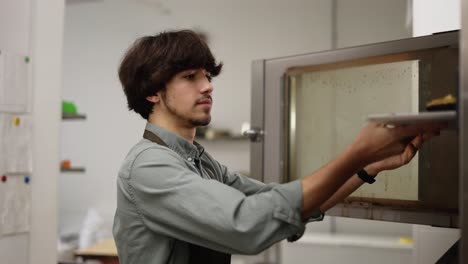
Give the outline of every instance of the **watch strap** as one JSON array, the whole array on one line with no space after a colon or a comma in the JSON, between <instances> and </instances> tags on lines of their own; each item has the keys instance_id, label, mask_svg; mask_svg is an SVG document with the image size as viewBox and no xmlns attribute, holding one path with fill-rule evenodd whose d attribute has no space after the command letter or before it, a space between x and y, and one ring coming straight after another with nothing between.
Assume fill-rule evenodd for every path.
<instances>
[{"instance_id":1,"label":"watch strap","mask_svg":"<svg viewBox=\"0 0 468 264\"><path fill-rule=\"evenodd\" d=\"M376 176L372 176L367 173L364 169L362 169L357 172L358 177L365 182L371 184L375 182L376 181L374 177Z\"/></svg>"}]
</instances>

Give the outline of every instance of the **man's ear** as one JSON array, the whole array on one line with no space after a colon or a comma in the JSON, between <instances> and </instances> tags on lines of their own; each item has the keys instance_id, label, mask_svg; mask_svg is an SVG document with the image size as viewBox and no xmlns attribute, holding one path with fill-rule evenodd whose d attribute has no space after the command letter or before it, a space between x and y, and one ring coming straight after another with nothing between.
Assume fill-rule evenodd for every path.
<instances>
[{"instance_id":1,"label":"man's ear","mask_svg":"<svg viewBox=\"0 0 468 264\"><path fill-rule=\"evenodd\" d=\"M159 94L158 94L151 96L147 96L146 99L147 100L151 102L155 103L155 104L160 102L160 98Z\"/></svg>"}]
</instances>

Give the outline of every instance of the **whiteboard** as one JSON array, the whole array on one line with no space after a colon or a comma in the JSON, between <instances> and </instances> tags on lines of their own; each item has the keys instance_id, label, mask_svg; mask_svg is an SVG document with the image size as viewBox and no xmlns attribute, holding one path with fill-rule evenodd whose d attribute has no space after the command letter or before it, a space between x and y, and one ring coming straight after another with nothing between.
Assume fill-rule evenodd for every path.
<instances>
[{"instance_id":1,"label":"whiteboard","mask_svg":"<svg viewBox=\"0 0 468 264\"><path fill-rule=\"evenodd\" d=\"M32 110L31 105L31 63L26 63L25 58L30 55L31 48L32 0L0 0L0 113L30 114ZM8 176L6 183L0 182L2 186L0 193L2 221L0 235L0 263L6 263L25 264L29 262L30 235L28 231L30 215L30 186L24 184L24 176ZM0 164L0 168L6 169L7 164ZM2 135L0 142L6 142Z\"/></svg>"},{"instance_id":2,"label":"whiteboard","mask_svg":"<svg viewBox=\"0 0 468 264\"><path fill-rule=\"evenodd\" d=\"M31 92L29 80L30 80L30 58L26 55L15 54L6 50L2 50L0 46L0 112L21 113L31 112Z\"/></svg>"}]
</instances>

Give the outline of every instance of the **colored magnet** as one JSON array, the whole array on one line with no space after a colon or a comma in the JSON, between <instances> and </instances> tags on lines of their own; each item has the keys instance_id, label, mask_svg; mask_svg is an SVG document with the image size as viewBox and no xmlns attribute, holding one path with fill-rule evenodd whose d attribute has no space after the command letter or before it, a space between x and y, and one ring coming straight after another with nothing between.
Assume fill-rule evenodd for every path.
<instances>
[{"instance_id":1,"label":"colored magnet","mask_svg":"<svg viewBox=\"0 0 468 264\"><path fill-rule=\"evenodd\" d=\"M29 184L30 182L30 178L27 176L24 177L24 182L25 184Z\"/></svg>"},{"instance_id":2,"label":"colored magnet","mask_svg":"<svg viewBox=\"0 0 468 264\"><path fill-rule=\"evenodd\" d=\"M30 61L30 59L27 55L25 58L25 63L29 63Z\"/></svg>"},{"instance_id":3,"label":"colored magnet","mask_svg":"<svg viewBox=\"0 0 468 264\"><path fill-rule=\"evenodd\" d=\"M15 126L19 126L20 122L20 118L18 117L14 117L13 119L13 123Z\"/></svg>"},{"instance_id":4,"label":"colored magnet","mask_svg":"<svg viewBox=\"0 0 468 264\"><path fill-rule=\"evenodd\" d=\"M2 183L3 182L6 182L7 180L6 174L5 176L4 174L1 178Z\"/></svg>"}]
</instances>

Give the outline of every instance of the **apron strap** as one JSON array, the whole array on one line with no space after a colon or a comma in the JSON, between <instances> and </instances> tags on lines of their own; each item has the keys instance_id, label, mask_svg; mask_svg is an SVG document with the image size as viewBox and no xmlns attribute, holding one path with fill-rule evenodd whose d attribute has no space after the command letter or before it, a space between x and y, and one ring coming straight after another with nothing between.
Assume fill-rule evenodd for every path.
<instances>
[{"instance_id":1,"label":"apron strap","mask_svg":"<svg viewBox=\"0 0 468 264\"><path fill-rule=\"evenodd\" d=\"M148 130L145 130L143 135L143 139L144 138L158 144L163 146L168 147L168 146L162 139L152 132Z\"/></svg>"}]
</instances>

